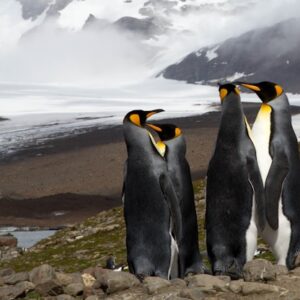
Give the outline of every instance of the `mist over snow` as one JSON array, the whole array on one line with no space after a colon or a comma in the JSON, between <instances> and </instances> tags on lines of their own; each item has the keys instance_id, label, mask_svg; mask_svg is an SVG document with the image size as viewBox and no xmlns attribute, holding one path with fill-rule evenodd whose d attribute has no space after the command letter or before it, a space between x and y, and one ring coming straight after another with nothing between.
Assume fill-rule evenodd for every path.
<instances>
[{"instance_id":1,"label":"mist over snow","mask_svg":"<svg viewBox=\"0 0 300 300\"><path fill-rule=\"evenodd\" d=\"M155 77L170 64L178 64L186 55L203 47L213 47L206 57L213 62L218 50L214 45L232 37L236 37L250 30L271 25L297 16L300 9L300 1L294 0L148 0L0 0L0 117L6 117L10 120L0 122L0 154L12 152L21 147L41 143L48 139L75 133L93 126L104 126L112 124L120 124L125 113L132 109L149 109L162 108L167 111L158 117L175 117L199 114L216 109L215 103L219 103L218 91L216 87L201 86ZM300 96L290 95L292 104L300 105ZM258 101L255 95L245 95L244 101ZM294 123L300 137L300 120L296 116ZM235 71L230 75L242 74ZM288 39L285 44L291 45Z\"/></svg>"},{"instance_id":2,"label":"mist over snow","mask_svg":"<svg viewBox=\"0 0 300 300\"><path fill-rule=\"evenodd\" d=\"M184 1L154 0L147 1L137 0L126 1L122 0L37 0L33 1L23 0L1 0L0 5L0 82L87 85L100 87L108 85L117 87L146 79L155 75L167 66L177 61L190 52L240 34L251 29L273 24L282 20L297 16L300 6L300 2L295 0L271 0L267 1L251 0L188 0ZM130 17L144 20L149 17L160 32L142 40L136 33L134 29L129 32L111 24L125 17ZM97 19L109 24L100 30L93 28L85 28L86 22L91 15Z\"/></svg>"}]
</instances>

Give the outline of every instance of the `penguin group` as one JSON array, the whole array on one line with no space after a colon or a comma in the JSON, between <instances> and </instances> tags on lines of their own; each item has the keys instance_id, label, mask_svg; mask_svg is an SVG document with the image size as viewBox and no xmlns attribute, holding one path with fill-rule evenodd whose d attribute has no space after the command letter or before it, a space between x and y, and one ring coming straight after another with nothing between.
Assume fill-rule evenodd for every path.
<instances>
[{"instance_id":1,"label":"penguin group","mask_svg":"<svg viewBox=\"0 0 300 300\"><path fill-rule=\"evenodd\" d=\"M288 98L280 85L270 82L251 83L243 82L233 82L219 85L219 93L221 101L221 118L214 151L208 166L206 181L206 200L205 223L207 254L213 275L226 275L234 279L243 278L243 264L253 259L257 246L257 237L261 237L267 242L280 265L285 265L289 269L295 268L300 255L300 164L298 144L292 125ZM182 130L173 124L150 123L148 119L155 114L163 112L162 108L150 111L134 110L125 115L123 122L124 134L128 156L124 167L123 199L126 236L127 259L129 270L141 280L146 276L159 276L167 279L182 278L190 274L209 273L200 254L198 242L198 226L190 167L186 158L186 144ZM262 102L255 121L251 127L244 113L238 86L248 89L256 93Z\"/></svg>"}]
</instances>

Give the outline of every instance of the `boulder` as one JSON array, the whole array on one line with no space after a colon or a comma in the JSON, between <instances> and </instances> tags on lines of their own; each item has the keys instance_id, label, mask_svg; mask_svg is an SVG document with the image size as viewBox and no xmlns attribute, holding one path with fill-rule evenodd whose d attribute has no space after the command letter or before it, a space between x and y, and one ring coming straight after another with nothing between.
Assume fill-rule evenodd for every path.
<instances>
[{"instance_id":1,"label":"boulder","mask_svg":"<svg viewBox=\"0 0 300 300\"><path fill-rule=\"evenodd\" d=\"M56 274L54 268L49 265L45 264L43 265L42 265L33 269L32 270L29 274L30 281L37 285L40 284L56 279Z\"/></svg>"},{"instance_id":2,"label":"boulder","mask_svg":"<svg viewBox=\"0 0 300 300\"><path fill-rule=\"evenodd\" d=\"M0 272L0 277L3 277L11 275L15 273L15 271L11 268L3 268L5 269L1 269Z\"/></svg>"},{"instance_id":3,"label":"boulder","mask_svg":"<svg viewBox=\"0 0 300 300\"><path fill-rule=\"evenodd\" d=\"M87 273L84 273L81 275L83 283L85 287L92 287L96 280L95 277Z\"/></svg>"},{"instance_id":4,"label":"boulder","mask_svg":"<svg viewBox=\"0 0 300 300\"><path fill-rule=\"evenodd\" d=\"M223 291L224 292L228 290L227 288L228 284L223 280L217 277L205 274L199 274L191 277L189 277L185 280L188 282L188 287L191 288L196 287L200 287L203 292Z\"/></svg>"},{"instance_id":5,"label":"boulder","mask_svg":"<svg viewBox=\"0 0 300 300\"><path fill-rule=\"evenodd\" d=\"M205 299L205 295L201 289L202 288L186 288L182 290L179 295L180 297L187 298L193 300L200 300Z\"/></svg>"},{"instance_id":6,"label":"boulder","mask_svg":"<svg viewBox=\"0 0 300 300\"><path fill-rule=\"evenodd\" d=\"M29 275L28 272L19 272L21 273L17 273L7 276L3 277L3 279L4 283L10 285L14 285L19 282L26 281L30 280L29 279Z\"/></svg>"},{"instance_id":7,"label":"boulder","mask_svg":"<svg viewBox=\"0 0 300 300\"><path fill-rule=\"evenodd\" d=\"M70 295L73 296L78 296L83 294L84 285L81 283L72 283L68 285L65 289L65 293Z\"/></svg>"},{"instance_id":8,"label":"boulder","mask_svg":"<svg viewBox=\"0 0 300 300\"><path fill-rule=\"evenodd\" d=\"M274 286L274 285L260 283L248 282L249 283L244 283L242 287L242 294L244 295L259 294L263 294L276 292L280 292L280 288L278 286Z\"/></svg>"},{"instance_id":9,"label":"boulder","mask_svg":"<svg viewBox=\"0 0 300 300\"><path fill-rule=\"evenodd\" d=\"M263 259L256 259L246 263L243 269L243 272L245 281L253 282L258 281L269 281L276 280L276 273L275 268L271 262Z\"/></svg>"},{"instance_id":10,"label":"boulder","mask_svg":"<svg viewBox=\"0 0 300 300\"><path fill-rule=\"evenodd\" d=\"M230 291L237 294L238 293L245 295L250 295L257 294L262 295L260 294L275 293L281 292L285 289L280 288L280 287L268 284L261 283L255 282L232 281L229 286Z\"/></svg>"},{"instance_id":11,"label":"boulder","mask_svg":"<svg viewBox=\"0 0 300 300\"><path fill-rule=\"evenodd\" d=\"M98 281L99 286L108 294L114 293L115 292L120 291L136 286L140 285L140 283L138 279L133 275L129 273L123 272L116 272L109 270L103 270L103 272L96 272L95 270L95 275L97 280L95 283L95 285Z\"/></svg>"},{"instance_id":12,"label":"boulder","mask_svg":"<svg viewBox=\"0 0 300 300\"><path fill-rule=\"evenodd\" d=\"M73 283L73 278L71 274L61 273L62 272L57 272L56 271L55 276L58 281L62 286L66 286L72 283Z\"/></svg>"},{"instance_id":13,"label":"boulder","mask_svg":"<svg viewBox=\"0 0 300 300\"><path fill-rule=\"evenodd\" d=\"M168 280L158 277L146 277L143 282L143 284L145 287L148 293L149 294L151 295L158 292L161 289L165 287L171 286L170 280L169 282Z\"/></svg>"},{"instance_id":14,"label":"boulder","mask_svg":"<svg viewBox=\"0 0 300 300\"><path fill-rule=\"evenodd\" d=\"M71 296L66 294L61 294L63 295L58 295L56 298L56 300L75 300L75 298Z\"/></svg>"},{"instance_id":15,"label":"boulder","mask_svg":"<svg viewBox=\"0 0 300 300\"><path fill-rule=\"evenodd\" d=\"M44 281L36 285L35 290L40 294L43 296L57 296L65 293L64 292L62 285L55 279L50 279L52 280Z\"/></svg>"},{"instance_id":16,"label":"boulder","mask_svg":"<svg viewBox=\"0 0 300 300\"><path fill-rule=\"evenodd\" d=\"M33 290L34 290L34 284L30 282L26 281L22 282L20 282L13 286L6 286L0 287L0 299L6 300L11 299L16 299L20 297L24 297L27 293Z\"/></svg>"},{"instance_id":17,"label":"boulder","mask_svg":"<svg viewBox=\"0 0 300 300\"><path fill-rule=\"evenodd\" d=\"M13 248L17 247L17 242L18 244L17 238L16 238L11 234L6 234L4 235L0 235L0 247L8 247Z\"/></svg>"}]
</instances>

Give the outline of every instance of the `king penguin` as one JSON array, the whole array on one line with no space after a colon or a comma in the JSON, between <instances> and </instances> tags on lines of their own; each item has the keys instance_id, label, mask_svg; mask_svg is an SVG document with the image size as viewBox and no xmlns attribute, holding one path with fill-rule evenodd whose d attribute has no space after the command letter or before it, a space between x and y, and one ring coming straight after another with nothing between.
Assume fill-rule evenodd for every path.
<instances>
[{"instance_id":1,"label":"king penguin","mask_svg":"<svg viewBox=\"0 0 300 300\"><path fill-rule=\"evenodd\" d=\"M181 217L180 210L177 205L178 201L174 188L167 170L167 166L164 156L166 150L166 146L163 142L156 143L150 132L144 127L147 118L163 110L144 111L142 110L136 110L128 113L125 117L123 122L125 142L127 147L128 157L125 166L125 171L123 191L124 207L124 214L126 226L126 238L127 256L129 271L134 274L141 280L146 276L158 276L168 279L177 277L178 263L178 242L181 238Z\"/></svg>"},{"instance_id":2,"label":"king penguin","mask_svg":"<svg viewBox=\"0 0 300 300\"><path fill-rule=\"evenodd\" d=\"M290 269L294 268L296 258L300 252L300 164L297 138L293 129L291 121L291 116L288 99L282 87L275 83L269 82L251 83L239 82L242 86L254 91L263 102L252 128L254 142L255 144L259 166L265 189L267 226L262 233L263 238L268 242L277 259L278 264L285 265Z\"/></svg>"},{"instance_id":3,"label":"king penguin","mask_svg":"<svg viewBox=\"0 0 300 300\"><path fill-rule=\"evenodd\" d=\"M265 219L263 191L263 186L257 163L255 148L251 139L251 131L242 110L239 91L234 84L225 84L218 87L222 104L221 120L214 153L208 167L206 193L206 234L208 255L212 266L213 275L227 275L234 279L242 277L242 269L244 264L253 259L257 244L257 234L258 228L263 229L265 225Z\"/></svg>"},{"instance_id":4,"label":"king penguin","mask_svg":"<svg viewBox=\"0 0 300 300\"><path fill-rule=\"evenodd\" d=\"M185 139L180 128L172 124L151 124L147 123L147 125L157 132L161 141L167 145L167 149L165 157L167 161L168 170L170 174L179 202L182 218L182 239L180 243L180 260L181 264L180 269L181 277L185 277L190 273L196 274L199 273L203 273L207 271L202 261L199 250L198 239L198 231L197 218L194 199L194 194L190 170L189 164L185 157L186 153L186 144Z\"/></svg>"}]
</instances>

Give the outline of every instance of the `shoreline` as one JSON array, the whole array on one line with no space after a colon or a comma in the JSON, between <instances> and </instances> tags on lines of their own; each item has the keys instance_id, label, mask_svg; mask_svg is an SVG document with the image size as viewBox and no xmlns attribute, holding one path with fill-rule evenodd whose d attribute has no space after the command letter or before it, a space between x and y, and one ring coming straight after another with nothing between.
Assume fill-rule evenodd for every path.
<instances>
[{"instance_id":1,"label":"shoreline","mask_svg":"<svg viewBox=\"0 0 300 300\"><path fill-rule=\"evenodd\" d=\"M1 176L0 181L0 226L36 226L42 228L56 226L68 226L78 222L101 211L121 205L121 195L123 176L123 166L127 155L121 125L102 128L95 127L82 134L49 141L43 145L22 150L10 157L0 161ZM208 163L212 154L217 134L220 117L220 111L215 111L196 116L154 121L152 123L173 123L182 129L187 145L187 158L191 166L192 179L196 180L205 177ZM260 103L243 103L244 110L250 124L253 122L259 107ZM291 106L292 114L300 114L300 107Z\"/></svg>"}]
</instances>

